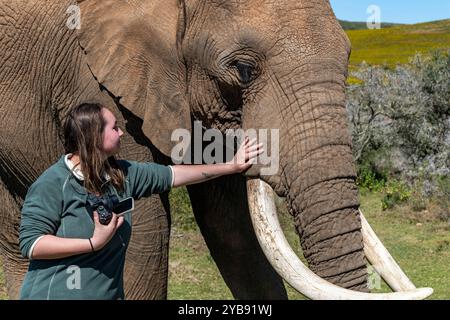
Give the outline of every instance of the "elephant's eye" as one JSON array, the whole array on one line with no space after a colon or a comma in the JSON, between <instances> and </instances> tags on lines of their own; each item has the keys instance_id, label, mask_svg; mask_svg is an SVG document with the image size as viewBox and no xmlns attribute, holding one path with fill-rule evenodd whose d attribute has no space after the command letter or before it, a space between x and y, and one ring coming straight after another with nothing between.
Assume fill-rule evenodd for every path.
<instances>
[{"instance_id":1,"label":"elephant's eye","mask_svg":"<svg viewBox=\"0 0 450 320\"><path fill-rule=\"evenodd\" d=\"M235 61L231 64L237 70L239 77L240 81L243 85L247 85L248 84L254 79L255 75L255 70L254 66L248 63L240 61Z\"/></svg>"}]
</instances>

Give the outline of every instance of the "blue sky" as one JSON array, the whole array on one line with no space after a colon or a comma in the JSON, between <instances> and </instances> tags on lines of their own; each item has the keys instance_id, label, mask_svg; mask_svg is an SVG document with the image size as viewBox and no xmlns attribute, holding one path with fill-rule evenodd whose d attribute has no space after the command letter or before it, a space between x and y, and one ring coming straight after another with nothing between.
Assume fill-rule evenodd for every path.
<instances>
[{"instance_id":1,"label":"blue sky","mask_svg":"<svg viewBox=\"0 0 450 320\"><path fill-rule=\"evenodd\" d=\"M370 15L366 12L369 5L375 5L379 7L381 12L381 22L416 23L450 18L450 0L329 0L332 6L336 15L339 19L351 21L367 21Z\"/></svg>"}]
</instances>

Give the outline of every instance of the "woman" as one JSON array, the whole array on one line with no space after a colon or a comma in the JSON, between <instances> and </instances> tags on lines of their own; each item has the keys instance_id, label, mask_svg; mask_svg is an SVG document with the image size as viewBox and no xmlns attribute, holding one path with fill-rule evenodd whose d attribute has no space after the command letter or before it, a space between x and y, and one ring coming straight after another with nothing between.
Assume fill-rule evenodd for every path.
<instances>
[{"instance_id":1,"label":"woman","mask_svg":"<svg viewBox=\"0 0 450 320\"><path fill-rule=\"evenodd\" d=\"M94 195L98 197L115 195L120 200L130 197L137 199L166 191L173 187L198 183L224 175L242 172L251 166L250 161L262 152L262 145L246 139L230 163L211 165L183 165L165 166L153 163L141 163L133 161L116 160L115 156L120 150L120 138L123 134L112 112L97 104L82 104L71 111L64 124L65 154L60 160L45 171L29 189L23 205L20 229L20 248L23 255L31 260L21 291L21 299L124 299L123 276L126 250L131 236L131 213L127 213L122 216L113 215L108 224L100 223L98 213L87 210L88 198Z\"/></svg>"}]
</instances>

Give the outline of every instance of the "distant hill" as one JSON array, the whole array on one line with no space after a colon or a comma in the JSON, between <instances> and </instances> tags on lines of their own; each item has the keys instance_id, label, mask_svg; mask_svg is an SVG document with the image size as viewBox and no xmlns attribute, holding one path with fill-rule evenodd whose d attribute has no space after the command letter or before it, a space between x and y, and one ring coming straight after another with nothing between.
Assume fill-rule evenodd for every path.
<instances>
[{"instance_id":1,"label":"distant hill","mask_svg":"<svg viewBox=\"0 0 450 320\"><path fill-rule=\"evenodd\" d=\"M339 20L339 22L344 30L358 30L367 29L367 23L365 22L354 22L342 20ZM382 23L381 26L383 28L387 28L400 25L402 24L388 23Z\"/></svg>"},{"instance_id":2,"label":"distant hill","mask_svg":"<svg viewBox=\"0 0 450 320\"><path fill-rule=\"evenodd\" d=\"M347 30L346 32L350 39L352 44L352 52L350 60L350 68L356 68L361 62L365 61L370 64L382 65L383 64L393 67L397 64L407 63L410 58L414 56L416 52L426 53L438 49L450 49L450 19L410 25L400 25L374 30L369 30L366 28L363 30Z\"/></svg>"}]
</instances>

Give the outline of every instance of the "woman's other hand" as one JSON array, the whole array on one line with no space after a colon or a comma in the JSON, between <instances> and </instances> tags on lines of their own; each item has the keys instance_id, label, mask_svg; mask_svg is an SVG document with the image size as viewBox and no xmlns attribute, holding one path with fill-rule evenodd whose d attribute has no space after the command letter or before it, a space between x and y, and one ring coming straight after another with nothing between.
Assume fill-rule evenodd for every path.
<instances>
[{"instance_id":1,"label":"woman's other hand","mask_svg":"<svg viewBox=\"0 0 450 320\"><path fill-rule=\"evenodd\" d=\"M112 238L119 227L123 224L124 220L124 216L117 216L114 212L110 221L107 225L102 225L99 220L99 217L97 211L94 211L94 214L93 214L95 226L93 237L91 239L92 244L95 252L102 249Z\"/></svg>"}]
</instances>

